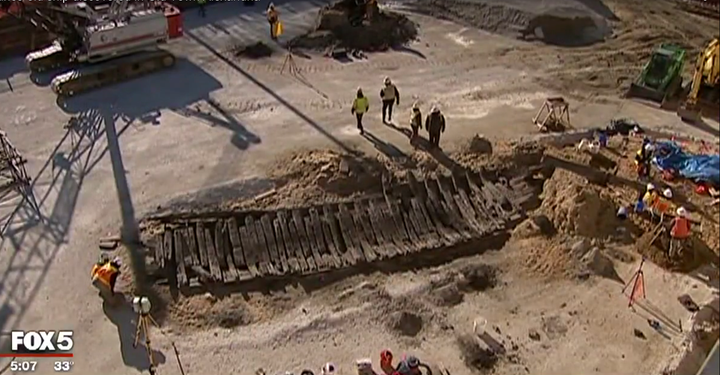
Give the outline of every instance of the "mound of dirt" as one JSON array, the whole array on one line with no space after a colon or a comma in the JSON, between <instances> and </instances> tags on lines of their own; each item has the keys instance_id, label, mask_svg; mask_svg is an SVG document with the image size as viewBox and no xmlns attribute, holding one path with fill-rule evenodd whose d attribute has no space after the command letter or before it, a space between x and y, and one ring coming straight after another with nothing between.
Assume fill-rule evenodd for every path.
<instances>
[{"instance_id":1,"label":"mound of dirt","mask_svg":"<svg viewBox=\"0 0 720 375\"><path fill-rule=\"evenodd\" d=\"M456 341L457 345L460 350L462 358L466 365L470 368L484 372L493 369L498 362L499 358L497 354L488 348L483 347L477 337L471 334L465 334L457 336Z\"/></svg>"},{"instance_id":2,"label":"mound of dirt","mask_svg":"<svg viewBox=\"0 0 720 375\"><path fill-rule=\"evenodd\" d=\"M542 10L540 6L523 8L502 4L492 4L483 2L451 0L420 0L413 6L417 11L437 18L446 19L507 36L518 36L524 38L531 36L548 44L566 46L584 46L600 42L612 33L611 28L603 18L597 16L590 10L580 6L571 8L567 7Z\"/></svg>"},{"instance_id":3,"label":"mound of dirt","mask_svg":"<svg viewBox=\"0 0 720 375\"><path fill-rule=\"evenodd\" d=\"M390 314L388 324L388 328L402 336L414 337L418 335L424 326L424 322L421 316L409 311L401 311Z\"/></svg>"},{"instance_id":4,"label":"mound of dirt","mask_svg":"<svg viewBox=\"0 0 720 375\"><path fill-rule=\"evenodd\" d=\"M258 59L270 57L273 53L273 49L269 46L261 42L256 43L248 46L238 46L233 50L233 54L237 57L242 57L252 59Z\"/></svg>"},{"instance_id":5,"label":"mound of dirt","mask_svg":"<svg viewBox=\"0 0 720 375\"><path fill-rule=\"evenodd\" d=\"M600 188L589 184L581 177L574 173L558 168L549 179L545 181L541 196L542 202L539 212L548 217L558 231L590 238L605 238L616 233L619 224L616 217L616 209L611 200L603 197Z\"/></svg>"},{"instance_id":6,"label":"mound of dirt","mask_svg":"<svg viewBox=\"0 0 720 375\"><path fill-rule=\"evenodd\" d=\"M355 0L343 0L320 10L316 29L307 34L294 39L291 44L297 48L316 49L324 50L330 47L370 51L384 50L390 47L402 45L417 38L418 31L416 25L405 16L397 13L386 11L380 11L376 8L371 19L362 19L362 11L355 6Z\"/></svg>"},{"instance_id":7,"label":"mound of dirt","mask_svg":"<svg viewBox=\"0 0 720 375\"><path fill-rule=\"evenodd\" d=\"M467 291L482 291L493 288L497 285L497 270L492 266L485 264L469 264L459 269L462 277L457 283L460 290Z\"/></svg>"},{"instance_id":8,"label":"mound of dirt","mask_svg":"<svg viewBox=\"0 0 720 375\"><path fill-rule=\"evenodd\" d=\"M493 151L493 147L491 142L486 138L482 136L475 134L462 149L463 152L472 154L481 155L492 155Z\"/></svg>"},{"instance_id":9,"label":"mound of dirt","mask_svg":"<svg viewBox=\"0 0 720 375\"><path fill-rule=\"evenodd\" d=\"M449 284L433 290L430 294L430 298L434 303L436 305L442 307L448 307L455 306L463 302L464 296L456 284Z\"/></svg>"}]
</instances>

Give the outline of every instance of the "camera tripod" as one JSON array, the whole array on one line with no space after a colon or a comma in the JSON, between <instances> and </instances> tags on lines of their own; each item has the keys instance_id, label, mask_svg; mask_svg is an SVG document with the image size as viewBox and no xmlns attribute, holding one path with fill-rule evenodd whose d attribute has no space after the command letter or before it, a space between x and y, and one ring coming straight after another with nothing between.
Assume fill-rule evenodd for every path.
<instances>
[{"instance_id":1,"label":"camera tripod","mask_svg":"<svg viewBox=\"0 0 720 375\"><path fill-rule=\"evenodd\" d=\"M147 352L150 365L148 370L151 375L155 375L156 371L156 365L155 360L151 346L151 342L149 330L151 324L159 328L159 326L152 316L148 312L148 314L139 313L138 318L136 332L133 347L136 348L141 334L145 337L145 344Z\"/></svg>"}]
</instances>

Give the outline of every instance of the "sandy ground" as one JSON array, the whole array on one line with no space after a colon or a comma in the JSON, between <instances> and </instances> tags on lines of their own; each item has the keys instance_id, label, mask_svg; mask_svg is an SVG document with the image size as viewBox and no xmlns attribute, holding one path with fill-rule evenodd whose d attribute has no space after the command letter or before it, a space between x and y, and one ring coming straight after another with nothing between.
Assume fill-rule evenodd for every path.
<instances>
[{"instance_id":1,"label":"sandy ground","mask_svg":"<svg viewBox=\"0 0 720 375\"><path fill-rule=\"evenodd\" d=\"M644 59L632 58L620 67L609 60L596 74L604 82L589 84L584 71L604 56L613 56L633 31L633 22L657 23L665 31L673 21L659 13L639 19L637 0L616 6L619 19L638 19L621 23L617 37L599 48L564 49L523 42L450 22L417 15L410 17L420 25L420 40L404 50L370 55L366 61L344 64L319 57L294 59L307 82L280 73L283 55L260 61L217 58L235 42L267 38L264 20L258 10L250 11L233 3L210 7L212 25L187 14L187 36L169 47L187 58L176 69L93 93L68 102L63 112L48 88L33 85L17 60L1 63L0 74L10 85L0 93L3 128L26 158L46 223L22 228L33 216L23 212L3 240L1 329L75 329L74 372L136 373L143 365L143 353L131 350L132 328L127 316L109 321L86 274L97 257L97 239L122 227L131 234L137 218L164 205L173 196L235 181L264 178L277 159L304 149L329 148L387 155L400 162L413 151L403 133L381 124L376 93L385 75L393 78L403 96L394 122L404 125L411 102L419 101L426 112L432 104L441 107L450 122L442 143L447 152L478 132L492 138L512 138L538 132L530 120L545 97L561 94L570 100L574 127L604 126L613 117L632 117L648 128L664 128L701 137L717 137L717 123L700 129L681 123L673 113L659 111L646 104L617 100L619 78L612 75ZM497 371L516 374L518 367L539 374L565 372L611 374L651 373L675 342L649 331L643 317L627 311L618 283L598 278L583 283L528 278L510 262L513 247L481 259L500 268L502 284L492 291L467 293L464 302L450 309L424 305L423 290L438 269L403 275L374 275L365 280L351 280L309 294L300 289L250 299L255 311L269 311L264 323L233 329L216 329L158 336L153 342L165 358L160 373L179 373L170 343L174 339L187 374L213 371L250 373L260 366L272 371L316 369L329 359L345 367L356 357L376 356L385 347L442 362L455 374L469 373L458 358L453 337L444 330L467 331L475 317L482 316L518 344L518 359ZM711 293L694 279L647 267L648 299L674 321L690 317L672 297L668 302L661 296L688 293L701 302ZM376 318L393 300L384 295L404 294L422 301L426 324L418 338L400 339ZM382 142L359 138L349 111L350 101L358 85L370 93L372 112L365 127ZM314 18L315 3L295 1L279 4L288 25L307 26ZM63 126L71 114L91 123L88 138L66 133ZM693 43L708 36L697 36L703 20L694 19L675 28ZM356 292L352 299L337 298L342 291L365 281L377 286L369 292ZM542 332L542 313L554 323L537 343L527 337L531 327ZM618 264L618 274L627 279L636 265ZM647 341L635 340L631 328L646 330ZM42 362L37 374L51 373L50 363ZM252 195L264 187L249 184L245 194ZM646 50L657 39L649 39L637 48ZM221 20L216 14L223 10L234 15ZM378 300L372 295L386 289Z\"/></svg>"}]
</instances>

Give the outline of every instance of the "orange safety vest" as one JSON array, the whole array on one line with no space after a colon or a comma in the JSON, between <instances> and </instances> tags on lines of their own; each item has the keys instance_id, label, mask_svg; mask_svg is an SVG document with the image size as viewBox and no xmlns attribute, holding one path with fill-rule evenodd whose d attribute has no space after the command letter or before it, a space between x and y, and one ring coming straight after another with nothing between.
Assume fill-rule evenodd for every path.
<instances>
[{"instance_id":1,"label":"orange safety vest","mask_svg":"<svg viewBox=\"0 0 720 375\"><path fill-rule=\"evenodd\" d=\"M688 219L683 217L676 217L674 220L673 226L671 230L671 236L676 239L687 239L690 235L690 223Z\"/></svg>"},{"instance_id":2,"label":"orange safety vest","mask_svg":"<svg viewBox=\"0 0 720 375\"><path fill-rule=\"evenodd\" d=\"M98 280L108 287L112 286L111 285L111 277L119 272L110 262L102 265L95 264L91 272L92 280Z\"/></svg>"},{"instance_id":3,"label":"orange safety vest","mask_svg":"<svg viewBox=\"0 0 720 375\"><path fill-rule=\"evenodd\" d=\"M654 201L651 207L655 210L656 214L666 214L671 208L671 202L658 196L657 196Z\"/></svg>"}]
</instances>

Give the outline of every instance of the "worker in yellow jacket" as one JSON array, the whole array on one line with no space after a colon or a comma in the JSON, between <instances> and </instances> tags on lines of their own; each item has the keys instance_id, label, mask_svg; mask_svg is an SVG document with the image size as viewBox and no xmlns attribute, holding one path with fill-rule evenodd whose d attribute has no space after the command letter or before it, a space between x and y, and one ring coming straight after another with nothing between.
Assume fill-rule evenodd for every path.
<instances>
[{"instance_id":1,"label":"worker in yellow jacket","mask_svg":"<svg viewBox=\"0 0 720 375\"><path fill-rule=\"evenodd\" d=\"M103 298L110 299L116 295L114 290L117 278L120 274L120 270L121 264L119 258L111 259L106 255L102 254L98 262L92 267L91 276L92 283L100 292L100 294Z\"/></svg>"},{"instance_id":2,"label":"worker in yellow jacket","mask_svg":"<svg viewBox=\"0 0 720 375\"><path fill-rule=\"evenodd\" d=\"M364 134L364 130L362 120L364 115L369 109L369 102L367 98L363 93L362 88L358 88L356 93L356 97L353 102L351 113L356 116L357 123L357 127L361 135Z\"/></svg>"},{"instance_id":3,"label":"worker in yellow jacket","mask_svg":"<svg viewBox=\"0 0 720 375\"><path fill-rule=\"evenodd\" d=\"M277 40L278 34L278 25L280 24L279 17L279 13L275 7L274 3L270 3L267 10L267 19L269 23L270 27L270 31L271 39Z\"/></svg>"}]
</instances>

